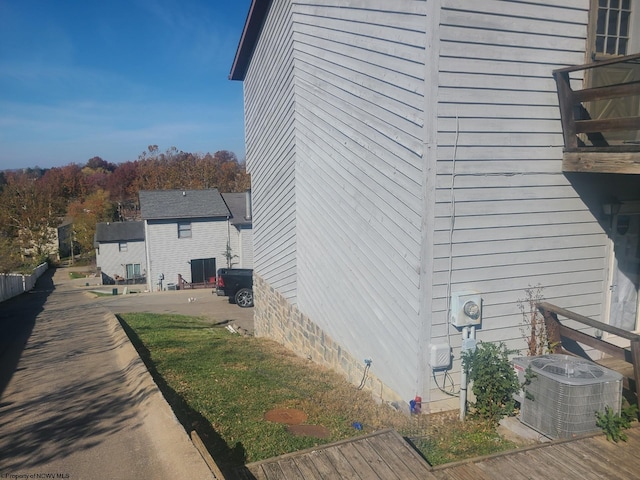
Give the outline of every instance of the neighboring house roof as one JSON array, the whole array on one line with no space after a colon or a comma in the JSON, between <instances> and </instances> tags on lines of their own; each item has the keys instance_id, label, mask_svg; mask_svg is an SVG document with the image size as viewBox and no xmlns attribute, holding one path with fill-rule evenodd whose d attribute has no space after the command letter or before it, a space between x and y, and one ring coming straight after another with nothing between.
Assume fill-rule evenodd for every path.
<instances>
[{"instance_id":1,"label":"neighboring house roof","mask_svg":"<svg viewBox=\"0 0 640 480\"><path fill-rule=\"evenodd\" d=\"M235 80L243 80L260 33L265 18L272 0L252 0L251 6L245 23L242 35L236 53L230 74L228 79Z\"/></svg>"},{"instance_id":2,"label":"neighboring house roof","mask_svg":"<svg viewBox=\"0 0 640 480\"><path fill-rule=\"evenodd\" d=\"M208 189L204 190L167 190L139 191L141 216L143 220L176 219L221 217L228 217L230 212L217 189Z\"/></svg>"},{"instance_id":3,"label":"neighboring house roof","mask_svg":"<svg viewBox=\"0 0 640 480\"><path fill-rule=\"evenodd\" d=\"M60 223L58 224L58 228L65 227L72 224L73 222L73 217L69 216L66 216L60 219Z\"/></svg>"},{"instance_id":4,"label":"neighboring house roof","mask_svg":"<svg viewBox=\"0 0 640 480\"><path fill-rule=\"evenodd\" d=\"M144 228L144 223L140 221L132 221L130 222L115 222L99 223L96 225L95 242L98 243L103 243L123 241L142 241L145 239Z\"/></svg>"},{"instance_id":5,"label":"neighboring house roof","mask_svg":"<svg viewBox=\"0 0 640 480\"><path fill-rule=\"evenodd\" d=\"M230 211L232 216L231 220L231 224L236 225L242 225L244 226L252 224L251 214L247 210L247 199L248 193L221 193L222 196Z\"/></svg>"}]
</instances>

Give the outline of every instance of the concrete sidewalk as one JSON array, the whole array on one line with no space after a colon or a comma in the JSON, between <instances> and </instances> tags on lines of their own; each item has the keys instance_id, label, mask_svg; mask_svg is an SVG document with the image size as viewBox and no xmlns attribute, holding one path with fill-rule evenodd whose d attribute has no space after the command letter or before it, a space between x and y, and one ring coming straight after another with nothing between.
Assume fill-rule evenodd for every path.
<instances>
[{"instance_id":1,"label":"concrete sidewalk","mask_svg":"<svg viewBox=\"0 0 640 480\"><path fill-rule=\"evenodd\" d=\"M36 475L54 475L46 478L93 479L212 479L213 475L179 423L112 313L68 281L68 270L60 269L53 276L47 272L32 292L0 304L0 326L4 344L0 357L0 478L44 478Z\"/></svg>"}]
</instances>

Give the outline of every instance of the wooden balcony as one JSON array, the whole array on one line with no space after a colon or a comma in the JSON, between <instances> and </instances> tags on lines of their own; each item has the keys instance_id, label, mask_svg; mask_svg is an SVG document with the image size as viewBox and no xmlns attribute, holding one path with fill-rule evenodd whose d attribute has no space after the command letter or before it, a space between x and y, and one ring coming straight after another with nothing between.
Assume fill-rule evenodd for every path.
<instances>
[{"instance_id":1,"label":"wooden balcony","mask_svg":"<svg viewBox=\"0 0 640 480\"><path fill-rule=\"evenodd\" d=\"M553 74L557 87L564 138L563 172L587 172L629 174L640 174L640 53L610 60L555 70ZM577 89L572 88L582 84L591 85L587 88Z\"/></svg>"}]
</instances>

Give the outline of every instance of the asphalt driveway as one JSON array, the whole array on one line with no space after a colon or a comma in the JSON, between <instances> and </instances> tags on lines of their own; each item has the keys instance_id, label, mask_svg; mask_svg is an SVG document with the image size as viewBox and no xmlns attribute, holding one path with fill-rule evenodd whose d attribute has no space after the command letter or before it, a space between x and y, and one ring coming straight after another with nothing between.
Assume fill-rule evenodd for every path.
<instances>
[{"instance_id":1,"label":"asphalt driveway","mask_svg":"<svg viewBox=\"0 0 640 480\"><path fill-rule=\"evenodd\" d=\"M84 279L78 279L73 281L76 287L89 293L96 290L108 293L112 292L113 288L118 288L118 295L112 295L95 298L95 302L105 307L116 314L131 312L170 313L201 317L213 324L224 325L229 324L238 326L249 333L253 333L253 308L241 308L234 304L230 303L227 297L218 297L210 288L146 293L138 286L126 287L131 291L141 292L123 294L124 286L96 286Z\"/></svg>"}]
</instances>

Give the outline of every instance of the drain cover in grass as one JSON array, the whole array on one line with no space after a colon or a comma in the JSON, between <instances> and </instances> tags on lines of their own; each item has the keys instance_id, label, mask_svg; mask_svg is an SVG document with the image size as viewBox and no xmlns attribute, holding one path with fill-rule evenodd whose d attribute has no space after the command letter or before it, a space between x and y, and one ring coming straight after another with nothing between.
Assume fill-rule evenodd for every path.
<instances>
[{"instance_id":1,"label":"drain cover in grass","mask_svg":"<svg viewBox=\"0 0 640 480\"><path fill-rule=\"evenodd\" d=\"M325 438L329 437L329 431L326 427L319 425L302 425L298 424L296 425L288 425L287 431L293 435L298 436L308 436L318 438Z\"/></svg>"},{"instance_id":2,"label":"drain cover in grass","mask_svg":"<svg viewBox=\"0 0 640 480\"><path fill-rule=\"evenodd\" d=\"M264 418L269 421L279 423L290 425L297 425L302 423L307 420L307 414L300 410L296 409L292 409L276 408L278 409L273 409L265 413Z\"/></svg>"}]
</instances>

